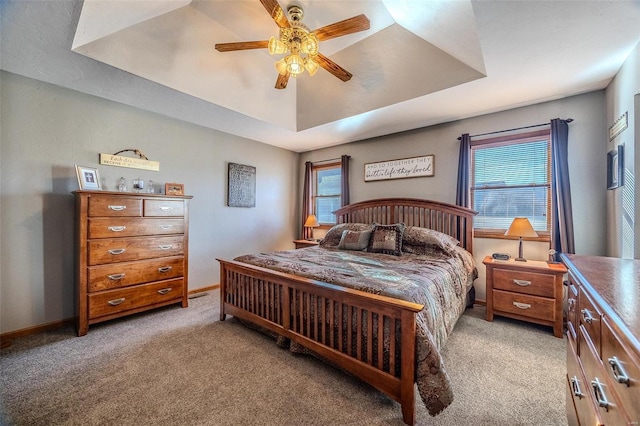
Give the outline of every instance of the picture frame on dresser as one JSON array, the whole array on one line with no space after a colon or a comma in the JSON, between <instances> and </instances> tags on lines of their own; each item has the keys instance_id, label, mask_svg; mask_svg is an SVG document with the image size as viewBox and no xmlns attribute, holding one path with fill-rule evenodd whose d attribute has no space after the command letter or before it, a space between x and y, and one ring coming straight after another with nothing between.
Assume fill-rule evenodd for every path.
<instances>
[{"instance_id":1,"label":"picture frame on dresser","mask_svg":"<svg viewBox=\"0 0 640 426\"><path fill-rule=\"evenodd\" d=\"M101 182L97 168L86 167L84 166L75 165L76 172L80 191L81 190L102 190Z\"/></svg>"},{"instance_id":2,"label":"picture frame on dresser","mask_svg":"<svg viewBox=\"0 0 640 426\"><path fill-rule=\"evenodd\" d=\"M165 183L165 194L168 195L184 195L184 185L179 183Z\"/></svg>"}]
</instances>

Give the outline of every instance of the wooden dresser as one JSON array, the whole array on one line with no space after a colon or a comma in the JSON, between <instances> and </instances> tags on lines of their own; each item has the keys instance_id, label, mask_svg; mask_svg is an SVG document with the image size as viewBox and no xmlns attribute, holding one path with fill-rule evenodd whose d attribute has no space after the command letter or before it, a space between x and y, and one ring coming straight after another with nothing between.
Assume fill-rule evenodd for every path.
<instances>
[{"instance_id":1,"label":"wooden dresser","mask_svg":"<svg viewBox=\"0 0 640 426\"><path fill-rule=\"evenodd\" d=\"M563 278L567 271L563 264L549 264L543 261L516 261L512 259L505 261L494 260L491 256L487 256L483 261L486 267L486 284L487 302L486 321L493 321L494 314L553 327L554 335L559 338L563 338L563 317L562 313L563 291Z\"/></svg>"},{"instance_id":2,"label":"wooden dresser","mask_svg":"<svg viewBox=\"0 0 640 426\"><path fill-rule=\"evenodd\" d=\"M76 299L77 331L79 336L87 334L89 325L166 305L179 303L184 307L188 307L188 202L191 196L173 196L97 191L75 191L76 219Z\"/></svg>"},{"instance_id":3,"label":"wooden dresser","mask_svg":"<svg viewBox=\"0 0 640 426\"><path fill-rule=\"evenodd\" d=\"M640 260L588 256L564 255L560 256L569 270L567 339L567 395L566 408L569 425L640 425Z\"/></svg>"}]
</instances>

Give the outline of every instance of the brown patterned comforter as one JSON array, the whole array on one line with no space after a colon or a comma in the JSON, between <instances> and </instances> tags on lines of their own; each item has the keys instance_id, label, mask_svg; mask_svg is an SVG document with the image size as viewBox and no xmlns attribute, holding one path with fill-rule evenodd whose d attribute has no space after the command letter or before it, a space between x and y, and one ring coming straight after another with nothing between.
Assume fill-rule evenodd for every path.
<instances>
[{"instance_id":1,"label":"brown patterned comforter","mask_svg":"<svg viewBox=\"0 0 640 426\"><path fill-rule=\"evenodd\" d=\"M431 415L436 415L452 402L453 396L449 378L439 352L444 346L458 319L465 309L465 296L477 275L472 255L458 246L451 255L437 249L426 255L405 254L398 256L357 251L340 250L330 247L312 247L303 249L255 254L240 256L234 260L250 264L346 287L422 304L426 307L417 315L416 352L416 380L420 396Z\"/></svg>"}]
</instances>

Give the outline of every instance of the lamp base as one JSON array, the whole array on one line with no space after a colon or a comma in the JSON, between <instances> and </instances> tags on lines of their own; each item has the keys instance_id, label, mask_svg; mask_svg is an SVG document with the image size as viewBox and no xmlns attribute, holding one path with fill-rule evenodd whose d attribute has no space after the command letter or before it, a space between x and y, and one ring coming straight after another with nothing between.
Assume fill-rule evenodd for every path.
<instances>
[{"instance_id":1,"label":"lamp base","mask_svg":"<svg viewBox=\"0 0 640 426\"><path fill-rule=\"evenodd\" d=\"M514 259L516 261L520 261L524 262L528 261L526 259L522 257L519 257Z\"/></svg>"}]
</instances>

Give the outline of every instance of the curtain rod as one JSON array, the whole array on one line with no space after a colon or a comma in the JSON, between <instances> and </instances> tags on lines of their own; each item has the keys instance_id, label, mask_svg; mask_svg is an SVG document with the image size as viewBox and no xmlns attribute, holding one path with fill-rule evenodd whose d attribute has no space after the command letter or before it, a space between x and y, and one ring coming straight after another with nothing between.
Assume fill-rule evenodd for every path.
<instances>
[{"instance_id":1,"label":"curtain rod","mask_svg":"<svg viewBox=\"0 0 640 426\"><path fill-rule=\"evenodd\" d=\"M337 157L339 158L335 158L322 160L311 162L314 164L322 163L327 162L341 160L341 157Z\"/></svg>"},{"instance_id":2,"label":"curtain rod","mask_svg":"<svg viewBox=\"0 0 640 426\"><path fill-rule=\"evenodd\" d=\"M471 137L476 137L489 135L519 130L550 125L550 123L542 123L540 124L520 127L506 130L497 131L480 134L474 135L469 136ZM564 120L568 123L570 123L574 120L571 118ZM461 140L461 136L456 139Z\"/></svg>"}]
</instances>

